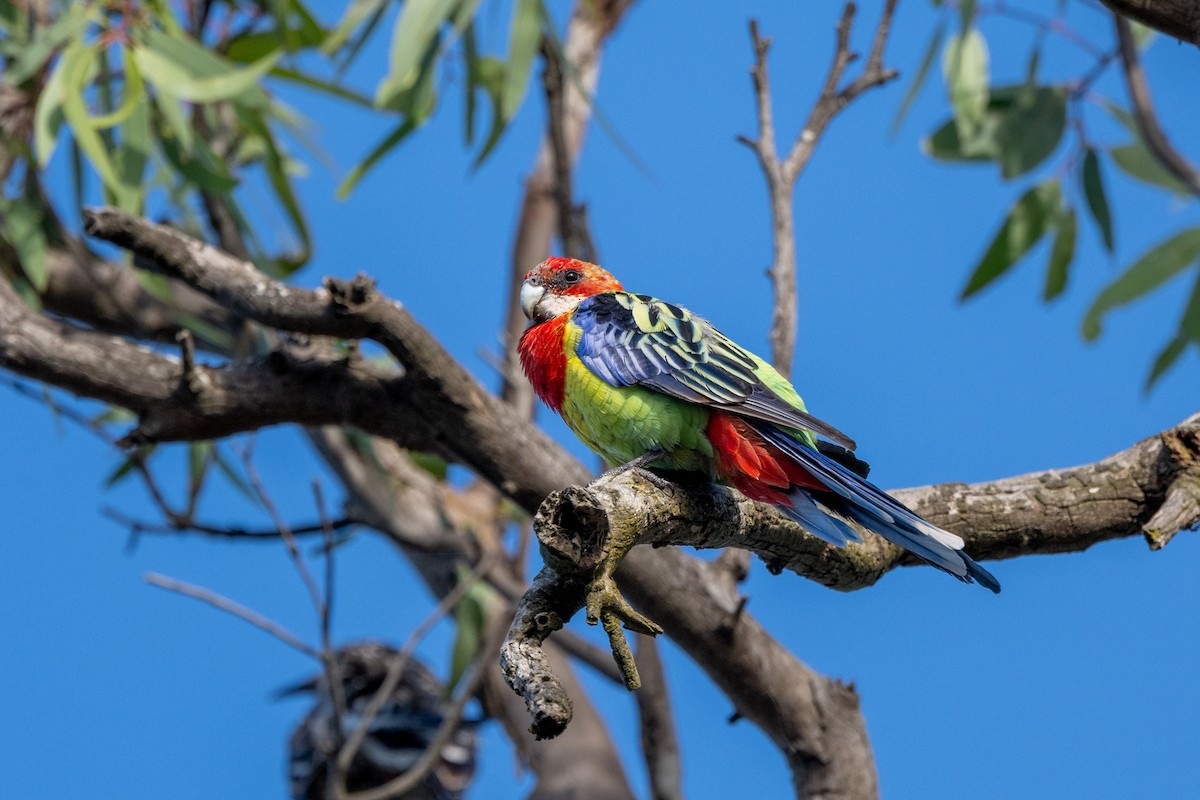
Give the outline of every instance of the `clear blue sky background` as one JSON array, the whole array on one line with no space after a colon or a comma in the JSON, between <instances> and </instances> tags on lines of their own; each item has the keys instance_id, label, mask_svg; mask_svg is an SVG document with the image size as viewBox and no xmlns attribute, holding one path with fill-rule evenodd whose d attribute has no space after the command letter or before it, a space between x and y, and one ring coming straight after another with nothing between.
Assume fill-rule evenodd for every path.
<instances>
[{"instance_id":1,"label":"clear blue sky background","mask_svg":"<svg viewBox=\"0 0 1200 800\"><path fill-rule=\"evenodd\" d=\"M1140 391L1149 362L1173 329L1187 287L1177 281L1141 305L1112 315L1098 344L1085 346L1078 333L1082 313L1100 288L1149 245L1197 219L1196 210L1106 171L1116 211L1118 256L1110 259L1081 217L1081 250L1066 297L1047 308L1039 303L1044 253L970 305L955 301L967 273L1019 189L1001 182L991 167L950 167L923 158L917 141L946 116L946 101L934 81L895 140L886 135L904 84L865 96L834 123L797 191L801 309L795 380L814 412L855 436L882 487L983 480L1100 459L1185 418L1200 406L1200 359L1190 353L1149 397ZM311 639L316 622L280 545L217 542L194 536L146 537L128 550L126 530L99 514L106 505L143 518L154 514L134 481L108 491L101 484L118 459L101 442L7 390L0 397L7 460L0 472L5 556L0 573L0 672L8 681L0 716L0 782L7 796L29 798L278 798L285 793L284 743L304 705L271 700L271 691L312 671L312 665L274 640L214 610L143 584L149 570L198 583L241 601ZM808 664L858 686L887 798L1185 797L1200 781L1196 758L1200 540L1186 533L1159 554L1132 538L1077 553L988 564L1005 586L998 598L929 569L901 569L870 590L840 595L790 575L771 577L757 564L747 585L751 611ZM771 63L779 130L789 140L800 124L828 67L836 4L708 3L702 11L644 2L632 11L606 51L598 103L647 169L641 172L602 131L592 129L577 178L603 261L635 289L663 296L703 313L740 342L765 352L769 314L769 229L763 181L755 160L733 137L754 132L746 19L755 14L775 43ZM317 255L299 281L370 272L486 383L496 383L485 354L495 352L514 218L542 122L540 102L529 103L491 161L474 173L462 144L460 90L448 76L444 104L433 122L378 168L345 203L332 199L338 178L317 165L300 187L313 227ZM791 787L783 759L751 724L726 725L730 705L692 663L666 643L689 797L788 796ZM335 632L341 642L371 636L400 642L431 608L407 565L366 534L340 552ZM336 498L336 486L295 430L272 429L258 435L255 460L276 500L292 520L312 519L311 481L318 477ZM1200 60L1195 49L1160 40L1146 57L1166 129L1195 159L1200 124L1193 106ZM317 123L319 139L344 171L374 143L389 123L346 107L285 90ZM521 798L528 788L501 733L488 727L474 798ZM645 794L631 697L588 678L623 750L636 791ZM928 3L902 2L887 60L912 75L933 22ZM1013 22L989 23L997 81L1020 78L1030 32ZM207 519L267 524L230 490L214 484L201 505ZM368 89L385 68L382 38L350 77ZM420 647L422 658L444 666L453 632L443 625ZM1068 44L1053 40L1043 69L1064 75L1079 63ZM1100 12L1075 8L1072 18L1105 46L1111 34ZM283 226L260 191L246 193L257 222L274 231ZM183 483L185 453L177 446L158 456L164 469ZM1124 135L1096 113L1091 135L1100 143L1123 143ZM856 41L864 48L880 4L866 3ZM484 14L489 36L504 38L507 9ZM542 419L560 440L584 455L557 420ZM324 20L336 18L341 3L313 3ZM1111 75L1099 87L1124 99L1122 87Z\"/></svg>"}]
</instances>

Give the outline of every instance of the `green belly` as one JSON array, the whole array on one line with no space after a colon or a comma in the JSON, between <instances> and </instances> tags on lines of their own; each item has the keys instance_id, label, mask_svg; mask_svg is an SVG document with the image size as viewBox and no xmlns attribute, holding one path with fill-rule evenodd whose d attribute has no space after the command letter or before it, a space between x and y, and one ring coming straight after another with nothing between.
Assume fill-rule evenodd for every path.
<instances>
[{"instance_id":1,"label":"green belly","mask_svg":"<svg viewBox=\"0 0 1200 800\"><path fill-rule=\"evenodd\" d=\"M668 453L652 465L661 468L709 472L713 454L711 445L704 433L709 414L707 409L652 391L634 386L614 387L596 376L575 357L568 358L562 415L567 424L586 445L613 465L624 464L658 447Z\"/></svg>"}]
</instances>

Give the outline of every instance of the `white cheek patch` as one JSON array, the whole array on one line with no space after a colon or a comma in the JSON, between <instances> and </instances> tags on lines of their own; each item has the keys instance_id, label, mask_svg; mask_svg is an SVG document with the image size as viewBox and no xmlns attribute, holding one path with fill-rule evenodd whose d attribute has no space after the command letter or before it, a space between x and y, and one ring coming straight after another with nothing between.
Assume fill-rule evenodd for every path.
<instances>
[{"instance_id":1,"label":"white cheek patch","mask_svg":"<svg viewBox=\"0 0 1200 800\"><path fill-rule=\"evenodd\" d=\"M571 296L546 293L537 304L536 313L538 319L543 320L551 319L574 310L585 298L578 296Z\"/></svg>"}]
</instances>

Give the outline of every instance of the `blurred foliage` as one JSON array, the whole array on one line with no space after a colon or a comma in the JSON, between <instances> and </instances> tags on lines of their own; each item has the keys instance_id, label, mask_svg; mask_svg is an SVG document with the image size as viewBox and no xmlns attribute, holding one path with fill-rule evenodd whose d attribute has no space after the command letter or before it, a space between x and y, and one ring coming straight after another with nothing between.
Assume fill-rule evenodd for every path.
<instances>
[{"instance_id":1,"label":"blurred foliage","mask_svg":"<svg viewBox=\"0 0 1200 800\"><path fill-rule=\"evenodd\" d=\"M923 150L936 161L993 163L1005 181L1031 182L1010 208L970 274L961 296L965 301L991 285L1029 255L1040 242L1048 241L1043 300L1052 301L1065 291L1076 254L1078 208L1083 207L1106 251L1115 252L1114 211L1105 187L1104 170L1115 168L1136 180L1194 203L1195 195L1149 150L1129 109L1096 91L1095 84L1105 72L1121 70L1115 34L1102 46L1071 27L1067 12L1081 4L1060 0L1055 4L944 4L935 0L943 15L899 107L892 129L896 130L928 77L940 47L943 81L953 115L923 140ZM1135 301L1185 272L1191 274L1192 289L1173 335L1151 366L1145 387L1149 389L1188 347L1200 348L1200 227L1174 234L1135 260L1095 298L1083 321L1082 336L1091 341L1100 335L1107 312ZM1024 80L992 86L987 41L981 27L995 19L1024 24L1033 34ZM1039 71L1042 53L1048 41L1081 52L1079 73L1066 78L1047 79ZM1085 108L1088 104L1105 110L1128 135L1126 143L1099 147L1089 139ZM1134 24L1136 45L1143 50L1154 42L1153 33ZM1012 25L1008 25L1004 47L1013 47Z\"/></svg>"},{"instance_id":2,"label":"blurred foliage","mask_svg":"<svg viewBox=\"0 0 1200 800\"><path fill-rule=\"evenodd\" d=\"M378 163L433 117L441 93L455 84L465 93L463 132L477 164L488 158L527 96L534 61L544 41L558 45L542 0L416 0L351 0L335 21L321 22L303 0L0 0L0 57L6 62L0 92L0 234L18 269L9 277L32 305L49 282L47 249L66 241L79 220L61 221L42 184L42 172L55 157L68 163L75 195L56 206L77 214L88 181L98 181L108 202L135 213L150 213L196 233L208 224L227 247L241 251L270 274L287 275L304 264L312 252L309 224L293 186L307 166L293 151L306 146L306 119L277 98L280 83L327 96L395 120L390 130L348 171L337 192L343 197ZM1129 110L1094 89L1100 76L1120 68L1115 42L1096 43L1071 28L1068 15L1080 0L1023 5L933 2L941 14L895 117L897 128L930 75L940 70L952 115L923 140L924 151L938 161L993 164L1002 179L1023 185L970 274L961 296L974 297L1035 252L1047 252L1043 299L1054 300L1067 289L1078 252L1079 217L1086 216L1106 251L1114 252L1117 210L1107 194L1105 173L1114 169L1174 196L1196 199L1145 144ZM1195 284L1174 332L1151 368L1150 385L1189 347L1200 347L1200 237L1193 228L1151 248L1099 294L1084 319L1083 336L1097 338L1107 313L1186 273ZM1001 17L1025 24L1033 39L1022 80L994 84L986 27ZM260 184L286 224L279 243L265 244L241 207L247 184ZM390 36L387 63L371 92L343 84L343 77L373 39ZM1078 74L1051 79L1040 72L1042 52L1050 43L1080 52ZM1088 136L1085 106L1100 107L1127 133L1116 145L1097 145ZM509 14L501 53L487 53L475 26L485 8ZM200 330L198 320L181 320L207 343L221 332ZM166 286L143 274L146 289L163 294ZM1138 28L1139 47L1151 46L1154 36ZM1011 48L1018 35L1007 31L1003 46Z\"/></svg>"},{"instance_id":3,"label":"blurred foliage","mask_svg":"<svg viewBox=\"0 0 1200 800\"><path fill-rule=\"evenodd\" d=\"M193 231L202 228L201 210L217 204L231 220L247 253L264 271L287 276L308 261L312 247L308 222L293 185L306 168L291 148L307 142L305 117L279 100L272 87L283 82L397 119L396 127L351 170L338 191L344 196L379 160L430 119L438 104L438 68L452 60L461 60L469 100L465 128L468 146L474 142L480 94L491 114L490 127L475 159L481 163L492 151L523 102L547 17L540 0L518 0L513 7L505 56L483 53L474 24L484 4L477 0L353 0L333 26L325 27L301 0L222 0L170 3L166 0L95 0L68 2L0 0L0 57L4 58L5 119L0 150L11 155L0 166L6 189L0 203L0 235L16 252L21 271L14 281L32 303L47 284L46 247L64 238L63 226L44 193L39 176L59 151L68 150L78 200L86 180L99 179L107 203L145 215L148 193L162 187L166 202L151 211ZM341 78L373 36L381 36L390 11L395 11L388 67L371 98L343 84ZM261 181L287 224L285 242L270 253L243 212L238 190L250 181Z\"/></svg>"}]
</instances>

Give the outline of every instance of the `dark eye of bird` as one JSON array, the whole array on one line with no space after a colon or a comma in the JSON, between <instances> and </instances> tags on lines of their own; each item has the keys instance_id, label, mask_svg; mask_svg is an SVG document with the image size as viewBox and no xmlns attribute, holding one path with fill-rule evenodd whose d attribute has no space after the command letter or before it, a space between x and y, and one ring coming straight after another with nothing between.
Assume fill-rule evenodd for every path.
<instances>
[{"instance_id":1,"label":"dark eye of bird","mask_svg":"<svg viewBox=\"0 0 1200 800\"><path fill-rule=\"evenodd\" d=\"M579 282L583 276L579 271L573 270L568 270L563 276L566 283L571 284Z\"/></svg>"}]
</instances>

